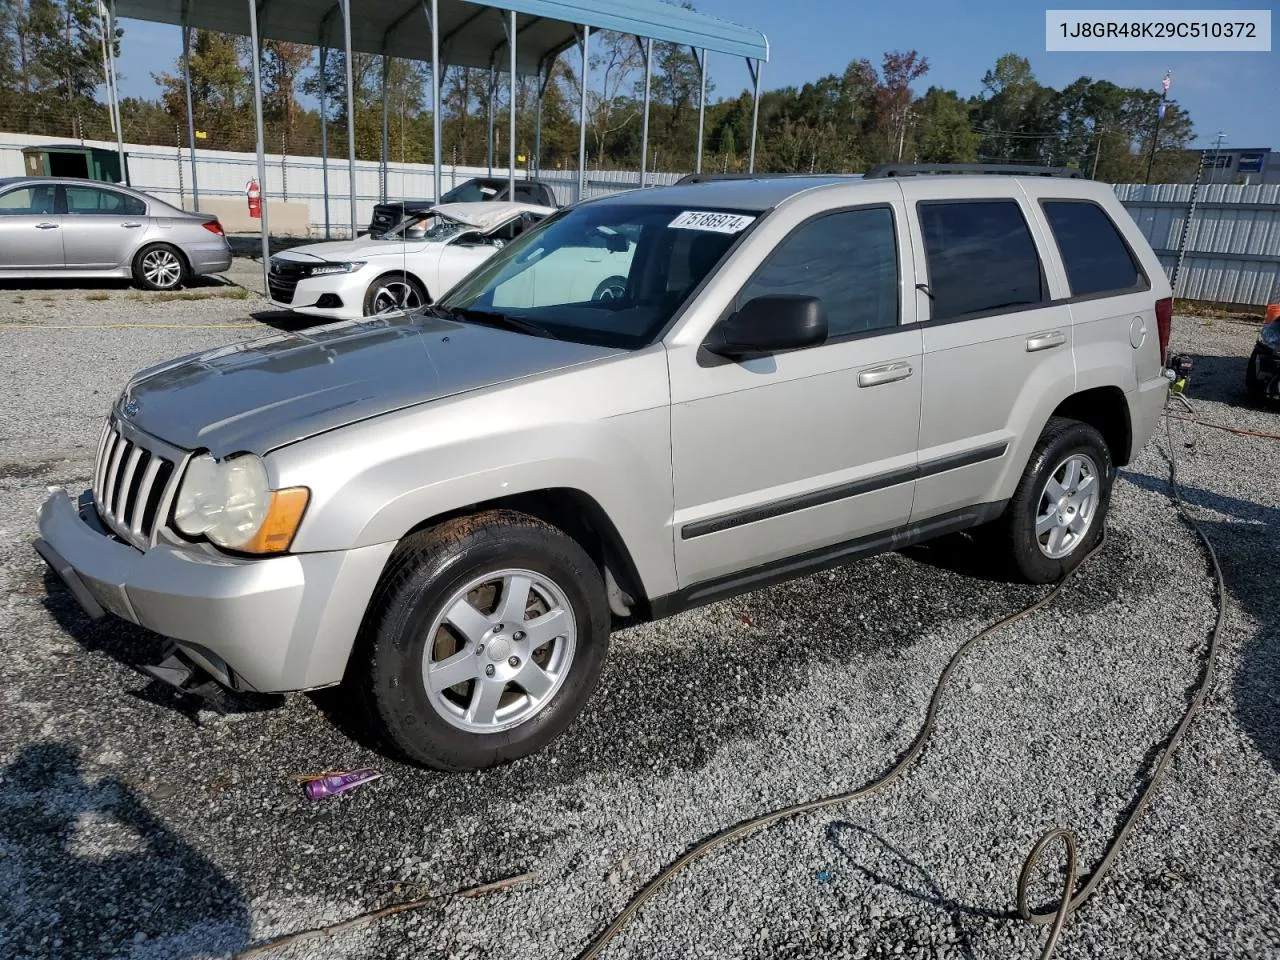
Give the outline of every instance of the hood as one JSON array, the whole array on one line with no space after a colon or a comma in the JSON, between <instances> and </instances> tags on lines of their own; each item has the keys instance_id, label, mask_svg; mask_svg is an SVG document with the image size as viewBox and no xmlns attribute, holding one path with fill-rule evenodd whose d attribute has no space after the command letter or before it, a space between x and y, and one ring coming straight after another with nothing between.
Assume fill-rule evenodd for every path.
<instances>
[{"instance_id":1,"label":"hood","mask_svg":"<svg viewBox=\"0 0 1280 960\"><path fill-rule=\"evenodd\" d=\"M127 387L115 412L132 402L129 419L143 431L187 450L207 449L217 457L243 451L259 453L347 424L445 397L545 373L619 354L620 350L544 338L419 314L336 323L307 331L284 333L182 358L138 373Z\"/></svg>"},{"instance_id":2,"label":"hood","mask_svg":"<svg viewBox=\"0 0 1280 960\"><path fill-rule=\"evenodd\" d=\"M392 240L374 240L367 237L351 241L337 241L309 244L289 249L273 255L272 260L311 262L341 262L367 259L371 257L385 255L402 255L404 251L403 242L397 238Z\"/></svg>"}]
</instances>

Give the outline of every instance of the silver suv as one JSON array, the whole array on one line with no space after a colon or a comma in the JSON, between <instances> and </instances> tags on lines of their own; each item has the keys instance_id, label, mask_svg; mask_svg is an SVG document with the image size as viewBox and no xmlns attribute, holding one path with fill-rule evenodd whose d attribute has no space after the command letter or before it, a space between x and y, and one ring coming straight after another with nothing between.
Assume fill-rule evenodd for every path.
<instances>
[{"instance_id":1,"label":"silver suv","mask_svg":"<svg viewBox=\"0 0 1280 960\"><path fill-rule=\"evenodd\" d=\"M54 492L40 510L38 550L93 616L110 612L175 640L157 673L183 685L206 672L235 691L284 691L346 684L391 747L412 761L451 770L485 767L539 750L571 722L595 687L615 621L653 618L963 528L974 528L1008 558L1011 575L1046 583L1073 567L1100 537L1116 466L1128 463L1151 437L1168 390L1163 367L1172 303L1164 272L1142 235L1106 186L1064 176L767 177L629 192L566 208L500 251L433 305L411 315L342 322L186 357L137 374L114 405L102 432L91 492ZM582 291L572 278L607 261L618 279L605 296Z\"/></svg>"}]
</instances>

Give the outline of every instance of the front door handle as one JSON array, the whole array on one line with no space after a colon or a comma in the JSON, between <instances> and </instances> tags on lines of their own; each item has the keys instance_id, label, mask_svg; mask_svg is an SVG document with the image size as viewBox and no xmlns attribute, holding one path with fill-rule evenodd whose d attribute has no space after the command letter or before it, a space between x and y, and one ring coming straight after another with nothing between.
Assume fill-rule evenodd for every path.
<instances>
[{"instance_id":1,"label":"front door handle","mask_svg":"<svg viewBox=\"0 0 1280 960\"><path fill-rule=\"evenodd\" d=\"M122 227L127 229L138 228L142 226L142 224L138 222L127 222L122 224Z\"/></svg>"},{"instance_id":2,"label":"front door handle","mask_svg":"<svg viewBox=\"0 0 1280 960\"><path fill-rule=\"evenodd\" d=\"M48 222L43 222L36 225L36 228L42 230L57 229L59 224Z\"/></svg>"},{"instance_id":3,"label":"front door handle","mask_svg":"<svg viewBox=\"0 0 1280 960\"><path fill-rule=\"evenodd\" d=\"M913 372L912 366L905 362L898 362L866 369L859 372L858 377L858 387L869 387L902 380L911 376Z\"/></svg>"},{"instance_id":4,"label":"front door handle","mask_svg":"<svg viewBox=\"0 0 1280 960\"><path fill-rule=\"evenodd\" d=\"M1035 335L1027 339L1026 352L1034 352L1053 348L1064 344L1066 340L1065 333L1056 330Z\"/></svg>"}]
</instances>

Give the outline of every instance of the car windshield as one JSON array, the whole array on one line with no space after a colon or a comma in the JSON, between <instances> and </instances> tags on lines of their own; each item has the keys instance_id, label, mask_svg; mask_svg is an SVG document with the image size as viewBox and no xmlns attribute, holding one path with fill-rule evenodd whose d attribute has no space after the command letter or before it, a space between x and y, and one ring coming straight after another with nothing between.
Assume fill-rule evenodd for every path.
<instances>
[{"instance_id":1,"label":"car windshield","mask_svg":"<svg viewBox=\"0 0 1280 960\"><path fill-rule=\"evenodd\" d=\"M496 196L500 191L494 184L483 181L473 180L464 183L444 193L440 199L439 203L476 202L490 200Z\"/></svg>"},{"instance_id":2,"label":"car windshield","mask_svg":"<svg viewBox=\"0 0 1280 960\"><path fill-rule=\"evenodd\" d=\"M465 316L465 311L495 314L534 324L558 338L630 349L650 344L758 214L738 210L690 209L662 204L586 204L561 212L500 250L484 266L439 302L444 309Z\"/></svg>"}]
</instances>

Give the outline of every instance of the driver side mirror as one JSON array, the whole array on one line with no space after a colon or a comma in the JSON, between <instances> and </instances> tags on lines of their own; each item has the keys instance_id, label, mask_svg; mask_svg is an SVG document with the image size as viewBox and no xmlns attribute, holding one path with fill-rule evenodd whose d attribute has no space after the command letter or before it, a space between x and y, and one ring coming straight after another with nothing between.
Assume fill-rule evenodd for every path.
<instances>
[{"instance_id":1,"label":"driver side mirror","mask_svg":"<svg viewBox=\"0 0 1280 960\"><path fill-rule=\"evenodd\" d=\"M712 354L734 361L747 359L823 344L828 337L828 320L821 300L812 296L789 295L769 295L753 298L713 329L704 344L704 348Z\"/></svg>"}]
</instances>

